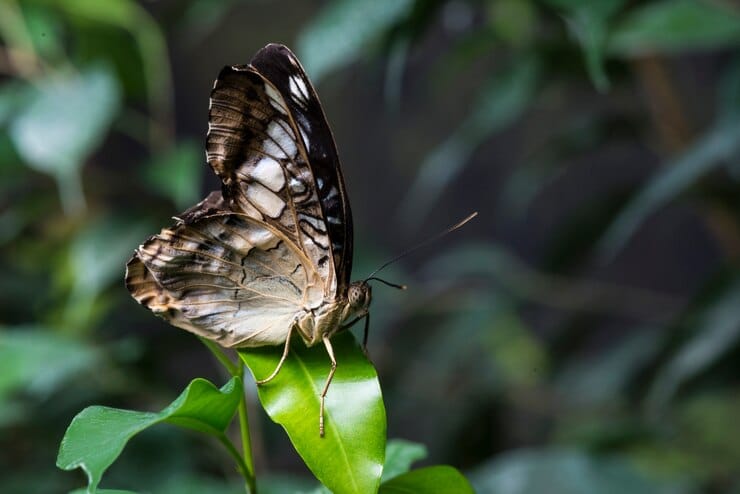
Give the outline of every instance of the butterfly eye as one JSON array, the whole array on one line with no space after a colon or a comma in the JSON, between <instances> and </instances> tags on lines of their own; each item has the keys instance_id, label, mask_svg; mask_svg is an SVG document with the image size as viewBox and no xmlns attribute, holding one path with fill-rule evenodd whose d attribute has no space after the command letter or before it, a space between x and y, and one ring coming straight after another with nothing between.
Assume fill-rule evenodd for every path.
<instances>
[{"instance_id":1,"label":"butterfly eye","mask_svg":"<svg viewBox=\"0 0 740 494\"><path fill-rule=\"evenodd\" d=\"M360 287L355 285L351 285L348 291L348 298L351 305L356 306L361 306L364 304L366 296L365 291Z\"/></svg>"}]
</instances>

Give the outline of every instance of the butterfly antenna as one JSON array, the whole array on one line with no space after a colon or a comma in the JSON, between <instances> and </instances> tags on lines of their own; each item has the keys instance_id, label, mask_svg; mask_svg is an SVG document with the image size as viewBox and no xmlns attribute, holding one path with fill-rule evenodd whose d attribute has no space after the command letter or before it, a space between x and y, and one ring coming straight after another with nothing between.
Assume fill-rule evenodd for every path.
<instances>
[{"instance_id":1,"label":"butterfly antenna","mask_svg":"<svg viewBox=\"0 0 740 494\"><path fill-rule=\"evenodd\" d=\"M383 279L373 276L370 277L364 280L365 282L375 280L380 282L388 286L396 288L401 290L405 290L407 289L407 285L397 284L393 283Z\"/></svg>"},{"instance_id":2,"label":"butterfly antenna","mask_svg":"<svg viewBox=\"0 0 740 494\"><path fill-rule=\"evenodd\" d=\"M386 262L370 274L364 281L375 280L379 281L389 286L401 289L405 289L406 285L397 285L375 277L374 275L385 268L410 254L434 242L444 236L460 228L477 216L478 212L474 212L469 215L455 224L425 240L413 247L406 250L390 260Z\"/></svg>"}]
</instances>

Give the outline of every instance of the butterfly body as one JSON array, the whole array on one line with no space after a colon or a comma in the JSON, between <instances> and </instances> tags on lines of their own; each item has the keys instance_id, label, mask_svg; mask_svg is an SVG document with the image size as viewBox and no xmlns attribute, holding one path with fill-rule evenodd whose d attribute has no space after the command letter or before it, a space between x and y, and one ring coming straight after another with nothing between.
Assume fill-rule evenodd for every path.
<instances>
[{"instance_id":1,"label":"butterfly body","mask_svg":"<svg viewBox=\"0 0 740 494\"><path fill-rule=\"evenodd\" d=\"M331 338L334 334L343 329L353 321L364 317L368 314L370 302L370 288L367 283L360 281L351 284L348 289L348 296L330 301L326 301L316 309L306 312L296 322L296 328L307 346L312 346L321 341L324 337Z\"/></svg>"}]
</instances>

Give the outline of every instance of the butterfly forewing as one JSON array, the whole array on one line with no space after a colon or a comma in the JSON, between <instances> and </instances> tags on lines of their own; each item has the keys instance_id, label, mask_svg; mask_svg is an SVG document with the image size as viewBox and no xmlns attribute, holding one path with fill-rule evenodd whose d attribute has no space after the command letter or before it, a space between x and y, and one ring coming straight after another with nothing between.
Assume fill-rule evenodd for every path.
<instances>
[{"instance_id":1,"label":"butterfly forewing","mask_svg":"<svg viewBox=\"0 0 740 494\"><path fill-rule=\"evenodd\" d=\"M257 53L251 63L277 90L284 98L290 113L304 141L309 164L311 168L331 242L340 288L349 285L352 265L352 245L353 237L351 212L334 139L316 92L297 58L286 46L271 43Z\"/></svg>"},{"instance_id":2,"label":"butterfly forewing","mask_svg":"<svg viewBox=\"0 0 740 494\"><path fill-rule=\"evenodd\" d=\"M352 251L351 216L333 139L316 94L296 59L286 47L269 44L255 56L251 65L225 67L216 82L211 97L207 143L208 162L223 181L223 195L232 209L240 210L277 228L296 244L314 264L324 283L327 299L343 294L349 282Z\"/></svg>"}]
</instances>

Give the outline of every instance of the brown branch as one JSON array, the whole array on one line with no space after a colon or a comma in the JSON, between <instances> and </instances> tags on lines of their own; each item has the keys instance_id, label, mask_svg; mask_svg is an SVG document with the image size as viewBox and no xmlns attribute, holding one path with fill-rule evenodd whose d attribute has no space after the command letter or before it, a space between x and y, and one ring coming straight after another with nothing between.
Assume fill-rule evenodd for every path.
<instances>
[{"instance_id":1,"label":"brown branch","mask_svg":"<svg viewBox=\"0 0 740 494\"><path fill-rule=\"evenodd\" d=\"M678 154L692 141L694 132L685 114L680 95L675 87L664 61L656 55L644 57L634 60L633 65L644 92L646 103L663 149L671 155Z\"/></svg>"},{"instance_id":2,"label":"brown branch","mask_svg":"<svg viewBox=\"0 0 740 494\"><path fill-rule=\"evenodd\" d=\"M687 98L679 91L663 57L656 55L650 55L633 60L633 67L644 92L646 105L663 150L669 156L680 154L695 140L696 131L691 124L683 103ZM703 221L726 257L734 262L740 260L740 226L729 211L716 204L709 204L704 207Z\"/></svg>"}]
</instances>

